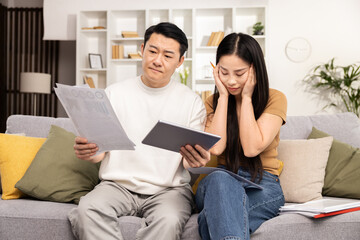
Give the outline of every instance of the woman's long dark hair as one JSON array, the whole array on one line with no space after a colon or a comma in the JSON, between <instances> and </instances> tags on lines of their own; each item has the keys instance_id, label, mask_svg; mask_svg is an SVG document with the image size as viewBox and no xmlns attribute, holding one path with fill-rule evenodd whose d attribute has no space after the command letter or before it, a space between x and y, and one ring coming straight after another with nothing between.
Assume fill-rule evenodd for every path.
<instances>
[{"instance_id":1,"label":"woman's long dark hair","mask_svg":"<svg viewBox=\"0 0 360 240\"><path fill-rule=\"evenodd\" d=\"M221 57L228 55L235 55L237 56L249 64L253 64L255 71L256 83L252 97L252 103L256 120L261 116L267 104L269 96L269 85L266 67L262 50L260 46L256 40L250 36L242 33L233 33L226 36L222 41L218 47L216 57L216 63L217 65ZM233 95L229 94L228 104L227 127L227 138L225 154L226 158L227 169L236 173L241 166L251 173L253 183L257 178L259 183L262 178L263 168L260 157L260 155L253 157L245 157L240 141L238 119L236 109L236 101ZM215 88L213 102L214 110L216 109L219 96L219 93L215 85Z\"/></svg>"}]
</instances>

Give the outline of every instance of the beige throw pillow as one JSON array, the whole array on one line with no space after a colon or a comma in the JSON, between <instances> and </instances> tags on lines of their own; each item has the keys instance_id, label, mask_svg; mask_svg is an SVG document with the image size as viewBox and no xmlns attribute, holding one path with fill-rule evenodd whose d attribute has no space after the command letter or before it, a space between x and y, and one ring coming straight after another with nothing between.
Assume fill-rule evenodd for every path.
<instances>
[{"instance_id":1,"label":"beige throw pillow","mask_svg":"<svg viewBox=\"0 0 360 240\"><path fill-rule=\"evenodd\" d=\"M323 138L305 140L307 139L293 140L281 140L278 147L278 159L284 162L284 167L280 177L280 181L284 194L286 202L301 203L322 198L322 189L324 184L325 170L327 163L331 146L334 138L330 136Z\"/></svg>"}]
</instances>

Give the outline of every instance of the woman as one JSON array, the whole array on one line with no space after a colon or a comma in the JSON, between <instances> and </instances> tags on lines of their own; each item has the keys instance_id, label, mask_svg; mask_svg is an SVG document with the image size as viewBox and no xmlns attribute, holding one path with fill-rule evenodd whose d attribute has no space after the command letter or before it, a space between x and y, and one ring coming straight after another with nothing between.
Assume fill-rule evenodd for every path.
<instances>
[{"instance_id":1,"label":"woman","mask_svg":"<svg viewBox=\"0 0 360 240\"><path fill-rule=\"evenodd\" d=\"M220 171L216 171L210 174L201 181L196 193L196 202L200 212L198 219L200 236L204 239L250 239L250 235L265 221L277 215L279 209L284 203L284 198L278 177L282 168L282 162L277 159L277 150L280 127L285 123L287 104L286 97L281 92L269 88L268 78L262 50L256 40L246 34L238 33L232 33L224 38L217 50L216 60L217 64L213 72L216 86L214 95L207 99L206 104L208 115L205 131L222 136L221 140L210 150L211 154L218 156L219 167L223 167L261 185L263 190L253 188L249 185L235 179L227 173Z\"/></svg>"}]
</instances>

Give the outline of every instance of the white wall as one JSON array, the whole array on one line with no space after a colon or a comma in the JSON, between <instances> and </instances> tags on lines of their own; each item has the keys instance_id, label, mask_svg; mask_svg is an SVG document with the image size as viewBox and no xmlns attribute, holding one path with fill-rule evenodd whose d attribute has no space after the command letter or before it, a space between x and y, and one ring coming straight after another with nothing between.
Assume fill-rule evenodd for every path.
<instances>
[{"instance_id":1,"label":"white wall","mask_svg":"<svg viewBox=\"0 0 360 240\"><path fill-rule=\"evenodd\" d=\"M319 113L325 104L324 102L319 102L317 96L304 92L304 87L301 81L312 67L318 64L326 62L335 56L336 60L335 63L344 64L350 64L360 61L360 33L359 29L360 21L360 0L349 0L345 1L337 0L304 0L300 1L278 0L269 0L268 11L268 23L267 38L268 50L267 65L270 78L271 86L281 90L287 95L288 101L288 115L307 115ZM306 38L310 43L312 47L312 53L308 60L302 63L294 63L288 60L285 55L285 46L287 41L298 36ZM326 111L334 111L330 109Z\"/></svg>"},{"instance_id":2,"label":"white wall","mask_svg":"<svg viewBox=\"0 0 360 240\"><path fill-rule=\"evenodd\" d=\"M266 58L271 87L279 89L287 95L288 101L288 115L308 115L320 113L325 103L318 101L319 97L305 92L304 87L301 81L313 66L327 61L336 56L336 63L343 64L349 64L360 61L360 33L359 29L360 21L360 0L354 0L304 0L300 1L290 0L254 0L250 1L228 0L224 1L212 0L184 0L180 1L168 0L165 4L170 4L173 8L204 7L215 7L234 6L238 4L268 4L267 27L267 54ZM77 10L106 9L120 9L125 6L129 8L154 8L158 6L165 8L163 0L137 0L135 5L130 6L122 0L105 0L101 1L91 0L44 0L45 22L46 28L48 18L58 24L52 28L62 35L59 39L65 38L75 34L75 26L73 22ZM285 55L285 44L294 37L304 37L309 41L312 47L312 54L304 63L294 63L288 60ZM67 57L66 64L75 64L75 53L72 46L68 50L73 57ZM75 84L75 70L71 70L73 77ZM66 46L63 46L63 51L66 51ZM101 8L97 5L101 2ZM61 65L65 63L61 59Z\"/></svg>"}]
</instances>

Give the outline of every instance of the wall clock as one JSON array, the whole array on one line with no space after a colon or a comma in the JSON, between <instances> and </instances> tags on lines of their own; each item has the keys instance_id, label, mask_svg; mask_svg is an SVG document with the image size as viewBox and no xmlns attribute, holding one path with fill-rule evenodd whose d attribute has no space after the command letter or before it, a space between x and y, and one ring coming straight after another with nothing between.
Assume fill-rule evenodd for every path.
<instances>
[{"instance_id":1,"label":"wall clock","mask_svg":"<svg viewBox=\"0 0 360 240\"><path fill-rule=\"evenodd\" d=\"M288 59L291 61L296 63L303 62L309 58L311 54L311 46L309 42L309 41L304 38L300 37L296 37L288 41L288 42L285 47L285 53Z\"/></svg>"}]
</instances>

